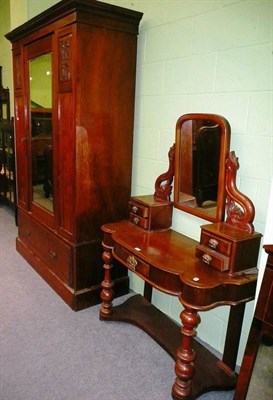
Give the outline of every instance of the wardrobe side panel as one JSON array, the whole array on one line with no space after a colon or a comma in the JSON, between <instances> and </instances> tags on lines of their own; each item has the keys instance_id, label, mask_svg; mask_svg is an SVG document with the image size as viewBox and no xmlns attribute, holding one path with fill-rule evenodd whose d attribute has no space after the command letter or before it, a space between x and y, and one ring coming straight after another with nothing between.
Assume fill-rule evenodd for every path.
<instances>
[{"instance_id":1,"label":"wardrobe side panel","mask_svg":"<svg viewBox=\"0 0 273 400\"><path fill-rule=\"evenodd\" d=\"M77 51L77 81L81 82L78 87L76 103L77 124L76 133L76 183L77 239L81 241L90 239L101 240L101 225L106 222L116 221L128 217L128 201L130 197L131 187L132 152L134 105L136 57L136 47L137 39L134 35L114 30L96 27L79 25Z\"/></svg>"}]
</instances>

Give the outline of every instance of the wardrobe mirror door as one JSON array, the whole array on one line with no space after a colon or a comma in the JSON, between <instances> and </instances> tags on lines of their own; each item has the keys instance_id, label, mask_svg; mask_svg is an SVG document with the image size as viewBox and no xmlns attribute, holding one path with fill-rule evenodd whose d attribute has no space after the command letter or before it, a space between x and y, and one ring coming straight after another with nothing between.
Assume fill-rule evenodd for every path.
<instances>
[{"instance_id":1,"label":"wardrobe mirror door","mask_svg":"<svg viewBox=\"0 0 273 400\"><path fill-rule=\"evenodd\" d=\"M53 214L53 151L52 128L52 57L51 53L47 53L29 60L29 70L30 106L31 146L32 198L34 203L44 208Z\"/></svg>"}]
</instances>

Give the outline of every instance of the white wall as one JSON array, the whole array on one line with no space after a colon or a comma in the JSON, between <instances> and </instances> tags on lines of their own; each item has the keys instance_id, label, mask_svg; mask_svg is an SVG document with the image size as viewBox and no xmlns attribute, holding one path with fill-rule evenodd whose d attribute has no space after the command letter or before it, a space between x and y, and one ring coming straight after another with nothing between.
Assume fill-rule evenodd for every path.
<instances>
[{"instance_id":1,"label":"white wall","mask_svg":"<svg viewBox=\"0 0 273 400\"><path fill-rule=\"evenodd\" d=\"M11 28L10 21L10 11L9 0L0 0L0 64L2 67L2 83L4 88L9 88L10 92L10 104L13 105L13 89L11 75L12 66L11 55L11 48L10 44L4 36L8 32L9 32ZM13 115L13 109L11 114Z\"/></svg>"},{"instance_id":2,"label":"white wall","mask_svg":"<svg viewBox=\"0 0 273 400\"><path fill-rule=\"evenodd\" d=\"M153 193L155 178L167 169L167 153L175 138L174 130L176 121L180 115L190 112L206 112L222 114L229 120L232 130L231 150L235 150L241 165L238 175L238 187L253 200L256 207L255 229L264 234L273 168L272 99L272 0L103 0L106 2L145 12L140 26L137 73L137 88L135 116L133 177L132 191L133 195ZM202 322L199 327L198 336L218 350L222 352L229 308L222 307L201 315ZM201 224L207 222L174 209L173 228L194 238L199 239ZM177 320L182 307L176 298L155 291L153 302L161 309ZM237 361L240 364L252 317L254 301L247 305L239 357ZM28 12L30 18L57 1L51 0L26 0L28 4ZM142 283L133 276L131 280L131 287L136 291L141 290Z\"/></svg>"},{"instance_id":3,"label":"white wall","mask_svg":"<svg viewBox=\"0 0 273 400\"><path fill-rule=\"evenodd\" d=\"M58 0L25 0L23 1L27 1L27 7L28 19L30 19L40 13L46 10L55 4L58 3ZM11 0L13 1L15 0Z\"/></svg>"},{"instance_id":4,"label":"white wall","mask_svg":"<svg viewBox=\"0 0 273 400\"><path fill-rule=\"evenodd\" d=\"M268 205L273 164L272 145L272 1L254 0L152 0L116 1L112 0L107 2L144 12L144 16L140 25L137 80L137 90L135 118L133 179L132 191L134 195L153 193L155 178L167 169L167 153L175 138L174 130L176 121L180 115L190 112L207 112L220 114L226 117L230 123L232 131L231 148L239 156L238 187L253 200L256 208L255 227L257 231L264 233ZM198 335L219 351L223 350L224 339L229 307L222 307L201 315L202 322L198 329ZM206 222L174 209L173 228L194 238L199 239L201 224ZM178 320L181 307L177 299L157 292L152 300L158 307ZM252 317L254 301L247 305L239 356L237 362L240 364ZM131 287L136 291L141 291L142 283L137 278L131 277Z\"/></svg>"}]
</instances>

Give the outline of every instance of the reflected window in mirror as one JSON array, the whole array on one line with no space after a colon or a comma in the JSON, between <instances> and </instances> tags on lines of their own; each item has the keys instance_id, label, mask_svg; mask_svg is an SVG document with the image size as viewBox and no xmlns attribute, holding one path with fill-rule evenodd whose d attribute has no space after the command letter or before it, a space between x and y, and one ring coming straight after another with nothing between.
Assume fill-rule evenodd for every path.
<instances>
[{"instance_id":1,"label":"reflected window in mirror","mask_svg":"<svg viewBox=\"0 0 273 400\"><path fill-rule=\"evenodd\" d=\"M53 213L53 151L52 128L52 57L51 53L47 53L34 58L29 61L29 74L31 126L32 166L31 164L32 176L33 202Z\"/></svg>"},{"instance_id":2,"label":"reflected window in mirror","mask_svg":"<svg viewBox=\"0 0 273 400\"><path fill-rule=\"evenodd\" d=\"M174 206L182 210L207 220L215 222L224 220L225 198L225 162L229 153L230 137L230 126L226 119L218 115L212 114L186 114L179 118L176 125L175 164L174 199Z\"/></svg>"}]
</instances>

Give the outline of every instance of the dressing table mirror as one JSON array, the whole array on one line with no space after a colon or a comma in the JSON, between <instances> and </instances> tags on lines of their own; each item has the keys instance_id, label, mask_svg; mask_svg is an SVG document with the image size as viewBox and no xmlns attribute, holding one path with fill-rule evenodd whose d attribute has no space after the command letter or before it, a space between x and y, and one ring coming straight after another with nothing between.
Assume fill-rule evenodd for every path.
<instances>
[{"instance_id":1,"label":"dressing table mirror","mask_svg":"<svg viewBox=\"0 0 273 400\"><path fill-rule=\"evenodd\" d=\"M230 126L227 120L222 116L211 114L186 114L179 118L176 125L175 156L174 207L212 222L222 221L224 219L225 205L225 163L228 156L230 143Z\"/></svg>"},{"instance_id":2,"label":"dressing table mirror","mask_svg":"<svg viewBox=\"0 0 273 400\"><path fill-rule=\"evenodd\" d=\"M230 128L228 122L221 116L209 114L188 114L179 118L176 125L176 143L169 151L169 169L155 180L155 194L130 197L128 220L103 225L103 257L104 279L102 283L100 316L100 320L123 321L135 324L146 332L175 359L175 381L172 388L172 396L174 400L195 399L206 391L234 389L236 382L235 368L245 307L246 303L254 298L257 278L257 261L261 237L254 229L253 222L255 211L252 201L237 189L236 178L239 162L234 152L229 152L230 136ZM221 361L193 339L200 321L199 311L206 311L224 305L230 305L230 311L223 355ZM133 273L139 276L145 283L143 295L134 295L120 305L113 307L114 291L112 276L113 260L118 261ZM173 206L207 220L209 224L201 226L200 243L171 229ZM178 298L181 304L181 327L151 304L153 288ZM171 195L174 178L174 201L171 201Z\"/></svg>"}]
</instances>

